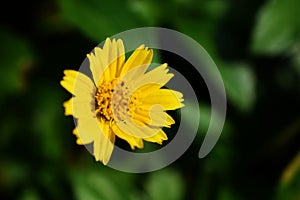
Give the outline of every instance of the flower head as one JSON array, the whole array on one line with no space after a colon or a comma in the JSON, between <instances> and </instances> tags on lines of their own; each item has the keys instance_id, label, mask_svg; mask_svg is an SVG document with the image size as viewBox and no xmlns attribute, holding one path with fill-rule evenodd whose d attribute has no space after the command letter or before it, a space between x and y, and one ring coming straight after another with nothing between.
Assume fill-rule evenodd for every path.
<instances>
[{"instance_id":1,"label":"flower head","mask_svg":"<svg viewBox=\"0 0 300 200\"><path fill-rule=\"evenodd\" d=\"M164 64L148 72L146 72L152 60L153 55L153 51L142 45L135 50L126 62L124 47L122 40L111 40L107 38L104 44L103 48L96 47L93 52L87 55L89 62L92 75L92 79L80 72L72 70L65 70L63 80L59 83L74 96L64 103L65 111L65 115L73 115L77 120L77 125L73 132L77 137L77 144L84 144L93 143L93 151L96 161L101 161L106 165L110 159L113 149L116 136L128 142L132 149L136 148L143 148L143 140L160 144L168 138L162 129L164 127L169 127L175 123L172 117L165 112L168 110L174 110L183 106L182 102L183 100L181 93L173 90L161 88L174 76L168 72L167 64Z\"/></svg>"}]
</instances>

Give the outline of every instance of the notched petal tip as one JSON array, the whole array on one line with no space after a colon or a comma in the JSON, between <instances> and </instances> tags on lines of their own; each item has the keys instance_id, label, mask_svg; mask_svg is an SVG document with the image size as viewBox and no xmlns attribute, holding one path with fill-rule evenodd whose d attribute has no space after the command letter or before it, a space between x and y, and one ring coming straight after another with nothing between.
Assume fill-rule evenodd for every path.
<instances>
[{"instance_id":1,"label":"notched petal tip","mask_svg":"<svg viewBox=\"0 0 300 200\"><path fill-rule=\"evenodd\" d=\"M66 116L73 115L73 111L72 98L68 100L63 103L63 106L65 109L64 115Z\"/></svg>"},{"instance_id":2,"label":"notched petal tip","mask_svg":"<svg viewBox=\"0 0 300 200\"><path fill-rule=\"evenodd\" d=\"M140 50L145 49L145 45L143 44L142 44L136 49Z\"/></svg>"},{"instance_id":3,"label":"notched petal tip","mask_svg":"<svg viewBox=\"0 0 300 200\"><path fill-rule=\"evenodd\" d=\"M64 88L65 88L63 84L65 83L63 83L64 81L65 80L61 80L60 83L60 85Z\"/></svg>"},{"instance_id":4,"label":"notched petal tip","mask_svg":"<svg viewBox=\"0 0 300 200\"><path fill-rule=\"evenodd\" d=\"M83 145L82 141L78 138L76 141L76 144L81 145Z\"/></svg>"},{"instance_id":5,"label":"notched petal tip","mask_svg":"<svg viewBox=\"0 0 300 200\"><path fill-rule=\"evenodd\" d=\"M143 139L149 142L156 143L162 145L163 143L163 141L168 140L168 138L164 131L162 130L161 130L153 136L148 138L145 138Z\"/></svg>"}]
</instances>

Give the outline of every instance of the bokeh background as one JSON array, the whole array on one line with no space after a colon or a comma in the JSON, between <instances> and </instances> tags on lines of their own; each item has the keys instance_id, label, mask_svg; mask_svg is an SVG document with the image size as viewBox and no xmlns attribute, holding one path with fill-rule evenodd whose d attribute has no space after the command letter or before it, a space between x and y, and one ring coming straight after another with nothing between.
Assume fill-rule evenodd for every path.
<instances>
[{"instance_id":1,"label":"bokeh background","mask_svg":"<svg viewBox=\"0 0 300 200\"><path fill-rule=\"evenodd\" d=\"M300 200L300 36L300 22L299 13L300 1L296 0L203 0L199 1L187 0L113 0L109 1L93 0L50 0L34 1L6 1L1 10L0 27L0 159L0 199L19 199L23 200L46 199L91 199L134 200L138 199L153 200L171 199L236 200L253 199ZM205 83L193 73L188 73L191 66L182 59L165 52L158 52L160 61L167 62L186 75L195 86L200 100L201 118L199 132L194 142L184 155L170 166L155 172L143 174L130 174L114 170L97 163L84 147L75 144L76 139L72 132L74 126L72 117L65 117L62 105L70 96L59 84L65 69L78 69L86 54L107 37L126 30L144 26L157 26L169 28L179 31L193 38L202 45L216 62L224 80L228 99L228 107L226 123L219 141L211 153L201 160L197 156L210 118L210 104ZM170 138L174 134L172 130L167 132ZM189 116L182 116L186 121L190 121ZM158 147L149 145L149 149Z\"/></svg>"}]
</instances>

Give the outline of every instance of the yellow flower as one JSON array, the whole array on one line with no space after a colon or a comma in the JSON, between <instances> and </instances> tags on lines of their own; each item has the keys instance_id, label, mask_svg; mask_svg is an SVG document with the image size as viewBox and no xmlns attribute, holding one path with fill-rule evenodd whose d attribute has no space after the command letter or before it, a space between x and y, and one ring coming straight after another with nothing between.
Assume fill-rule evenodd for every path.
<instances>
[{"instance_id":1,"label":"yellow flower","mask_svg":"<svg viewBox=\"0 0 300 200\"><path fill-rule=\"evenodd\" d=\"M135 50L125 63L124 46L122 40L111 40L107 37L103 48L96 47L93 52L87 55L89 62L92 75L92 80L84 74L73 70L65 70L63 80L59 83L68 91L73 94L72 98L64 103L65 111L65 115L73 115L77 120L77 125L73 132L77 137L77 144L87 144L93 142L93 151L96 161L102 161L105 166L110 159L114 146L115 136L127 141L133 150L136 147L143 148L143 140L160 144L168 138L162 129L164 127L169 127L175 123L172 117L165 112L167 110L174 110L183 106L182 102L183 100L181 93L173 90L161 88L174 76L168 72L166 63L158 67L151 71L146 72L152 60L153 51L142 45Z\"/></svg>"}]
</instances>

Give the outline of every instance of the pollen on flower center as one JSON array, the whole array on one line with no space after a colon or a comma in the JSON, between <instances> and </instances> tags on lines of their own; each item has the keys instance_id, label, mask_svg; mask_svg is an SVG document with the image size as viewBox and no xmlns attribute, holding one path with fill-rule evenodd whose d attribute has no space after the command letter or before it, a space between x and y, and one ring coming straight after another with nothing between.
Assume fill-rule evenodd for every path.
<instances>
[{"instance_id":1,"label":"pollen on flower center","mask_svg":"<svg viewBox=\"0 0 300 200\"><path fill-rule=\"evenodd\" d=\"M96 116L99 118L105 119L107 121L124 121L127 116L128 118L130 109L133 106L134 102L130 96L130 92L128 87L124 81L119 82L121 83L117 83L116 84L117 80L114 80L109 83L99 85L95 96L95 108Z\"/></svg>"}]
</instances>

